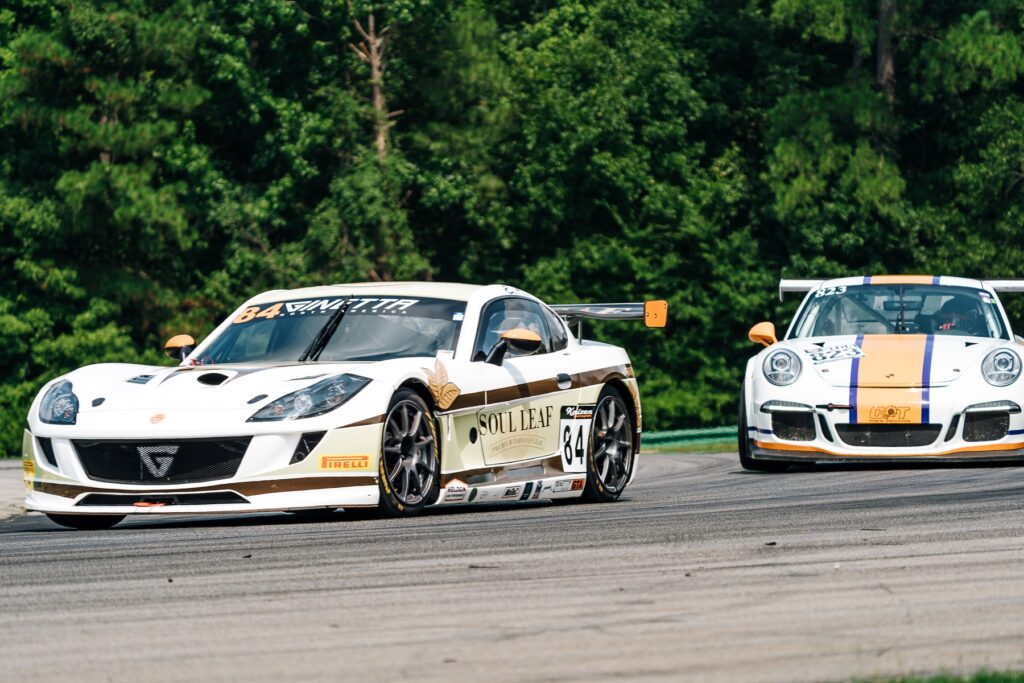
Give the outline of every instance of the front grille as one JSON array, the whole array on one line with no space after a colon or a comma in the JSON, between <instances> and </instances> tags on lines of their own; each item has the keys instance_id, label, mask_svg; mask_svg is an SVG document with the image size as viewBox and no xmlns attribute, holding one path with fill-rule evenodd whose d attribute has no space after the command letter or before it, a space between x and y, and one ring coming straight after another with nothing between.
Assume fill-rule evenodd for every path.
<instances>
[{"instance_id":1,"label":"front grille","mask_svg":"<svg viewBox=\"0 0 1024 683\"><path fill-rule=\"evenodd\" d=\"M810 441L815 439L814 413L807 412L803 413L791 412L773 412L772 417L772 429L773 435L780 439L795 441Z\"/></svg>"},{"instance_id":2,"label":"front grille","mask_svg":"<svg viewBox=\"0 0 1024 683\"><path fill-rule=\"evenodd\" d=\"M942 429L942 425L920 424L838 424L835 428L840 439L848 445L859 447L904 448L926 446L932 444L938 437Z\"/></svg>"},{"instance_id":3,"label":"front grille","mask_svg":"<svg viewBox=\"0 0 1024 683\"><path fill-rule=\"evenodd\" d=\"M90 478L99 481L126 483L189 483L231 478L237 472L251 437L230 439L205 439L158 441L103 441L73 440L79 459Z\"/></svg>"},{"instance_id":4,"label":"front grille","mask_svg":"<svg viewBox=\"0 0 1024 683\"><path fill-rule=\"evenodd\" d=\"M249 502L242 496L232 491L223 491L219 492L185 493L166 495L157 495L147 494L137 495L89 493L75 505L80 506L134 506L138 503L140 507L233 504L245 504Z\"/></svg>"},{"instance_id":5,"label":"front grille","mask_svg":"<svg viewBox=\"0 0 1024 683\"><path fill-rule=\"evenodd\" d=\"M987 413L969 413L965 415L965 423L963 433L963 439L968 442L991 441L1002 439L1006 436L1009 426L1009 412L989 412Z\"/></svg>"}]
</instances>

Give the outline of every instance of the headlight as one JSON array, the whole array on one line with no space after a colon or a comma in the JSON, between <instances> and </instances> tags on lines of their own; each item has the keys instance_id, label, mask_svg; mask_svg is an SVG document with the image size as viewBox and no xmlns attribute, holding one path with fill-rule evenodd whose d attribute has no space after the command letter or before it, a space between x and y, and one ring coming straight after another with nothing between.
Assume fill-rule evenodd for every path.
<instances>
[{"instance_id":1,"label":"headlight","mask_svg":"<svg viewBox=\"0 0 1024 683\"><path fill-rule=\"evenodd\" d=\"M49 424L59 424L72 425L76 424L79 402L77 397L72 391L72 383L66 380L62 380L51 387L44 395L39 407L39 417L42 422Z\"/></svg>"},{"instance_id":2,"label":"headlight","mask_svg":"<svg viewBox=\"0 0 1024 683\"><path fill-rule=\"evenodd\" d=\"M783 349L772 352L766 357L763 366L763 371L767 380L773 384L781 386L789 385L796 381L800 374L802 366L800 359L794 352Z\"/></svg>"},{"instance_id":3,"label":"headlight","mask_svg":"<svg viewBox=\"0 0 1024 683\"><path fill-rule=\"evenodd\" d=\"M329 412L346 402L372 380L354 375L343 374L323 380L311 386L286 395L270 403L251 416L248 420L254 422L291 420L316 416Z\"/></svg>"},{"instance_id":4,"label":"headlight","mask_svg":"<svg viewBox=\"0 0 1024 683\"><path fill-rule=\"evenodd\" d=\"M995 386L1006 386L1014 382L1021 373L1021 360L1016 353L1008 349L997 349L987 355L982 364L982 372L987 382Z\"/></svg>"}]
</instances>

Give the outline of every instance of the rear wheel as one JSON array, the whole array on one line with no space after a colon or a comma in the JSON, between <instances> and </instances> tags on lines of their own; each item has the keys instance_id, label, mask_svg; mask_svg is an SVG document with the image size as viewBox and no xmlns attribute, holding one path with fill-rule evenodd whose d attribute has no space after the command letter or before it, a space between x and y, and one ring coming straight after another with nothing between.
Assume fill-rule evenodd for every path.
<instances>
[{"instance_id":1,"label":"rear wheel","mask_svg":"<svg viewBox=\"0 0 1024 683\"><path fill-rule=\"evenodd\" d=\"M440 465L436 424L428 406L416 392L403 388L393 396L385 420L379 469L380 511L393 517L414 515L438 499L440 485Z\"/></svg>"},{"instance_id":2,"label":"rear wheel","mask_svg":"<svg viewBox=\"0 0 1024 683\"><path fill-rule=\"evenodd\" d=\"M583 499L592 502L612 502L620 497L632 474L635 460L632 419L623 399L615 387L607 386L602 391L596 405L591 430L591 444Z\"/></svg>"},{"instance_id":3,"label":"rear wheel","mask_svg":"<svg viewBox=\"0 0 1024 683\"><path fill-rule=\"evenodd\" d=\"M789 466L786 462L758 460L753 459L750 454L750 440L748 434L748 425L746 411L745 391L741 390L739 402L738 437L738 448L740 464L745 470L764 472L782 472L788 470Z\"/></svg>"},{"instance_id":4,"label":"rear wheel","mask_svg":"<svg viewBox=\"0 0 1024 683\"><path fill-rule=\"evenodd\" d=\"M81 530L101 530L111 528L124 519L125 515L88 515L56 514L46 513L47 517L56 524L69 528Z\"/></svg>"}]
</instances>

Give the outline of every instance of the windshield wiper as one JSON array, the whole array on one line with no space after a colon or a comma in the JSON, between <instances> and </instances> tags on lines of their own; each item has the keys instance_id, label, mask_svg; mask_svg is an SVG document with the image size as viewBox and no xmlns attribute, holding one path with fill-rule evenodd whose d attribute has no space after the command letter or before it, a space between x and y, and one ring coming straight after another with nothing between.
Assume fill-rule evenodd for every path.
<instances>
[{"instance_id":1,"label":"windshield wiper","mask_svg":"<svg viewBox=\"0 0 1024 683\"><path fill-rule=\"evenodd\" d=\"M317 361L319 357L336 331L340 323L352 300L352 295L349 295L333 313L325 324L320 330L309 346L301 355L298 360L303 361L312 360Z\"/></svg>"}]
</instances>

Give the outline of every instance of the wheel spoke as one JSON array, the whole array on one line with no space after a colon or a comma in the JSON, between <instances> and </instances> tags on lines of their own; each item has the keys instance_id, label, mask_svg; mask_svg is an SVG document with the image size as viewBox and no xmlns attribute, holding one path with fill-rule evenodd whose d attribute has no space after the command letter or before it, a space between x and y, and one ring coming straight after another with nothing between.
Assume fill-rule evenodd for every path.
<instances>
[{"instance_id":1,"label":"wheel spoke","mask_svg":"<svg viewBox=\"0 0 1024 683\"><path fill-rule=\"evenodd\" d=\"M602 459L598 474L601 481L606 482L610 464L611 456L606 454L604 458Z\"/></svg>"},{"instance_id":2,"label":"wheel spoke","mask_svg":"<svg viewBox=\"0 0 1024 683\"><path fill-rule=\"evenodd\" d=\"M626 417L623 413L617 418L613 427L611 428L613 432L618 432L622 430Z\"/></svg>"},{"instance_id":3,"label":"wheel spoke","mask_svg":"<svg viewBox=\"0 0 1024 683\"><path fill-rule=\"evenodd\" d=\"M402 483L403 481L402 489L400 494L400 498L407 501L410 485L410 473L408 469L403 469L402 476Z\"/></svg>"},{"instance_id":4,"label":"wheel spoke","mask_svg":"<svg viewBox=\"0 0 1024 683\"><path fill-rule=\"evenodd\" d=\"M385 445L383 449L385 453L400 454L402 448L398 445L393 445L391 446Z\"/></svg>"},{"instance_id":5,"label":"wheel spoke","mask_svg":"<svg viewBox=\"0 0 1024 683\"><path fill-rule=\"evenodd\" d=\"M395 485L398 476L403 467L403 462L401 458L398 458L394 467L388 476L389 481L391 481L393 487Z\"/></svg>"},{"instance_id":6,"label":"wheel spoke","mask_svg":"<svg viewBox=\"0 0 1024 683\"><path fill-rule=\"evenodd\" d=\"M418 410L414 412L412 422L407 433L410 436L414 436L419 429L421 422L422 417L422 413Z\"/></svg>"}]
</instances>

